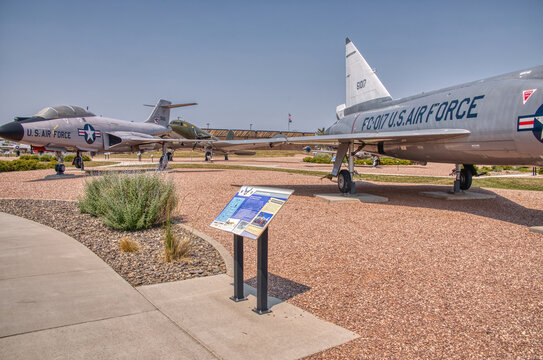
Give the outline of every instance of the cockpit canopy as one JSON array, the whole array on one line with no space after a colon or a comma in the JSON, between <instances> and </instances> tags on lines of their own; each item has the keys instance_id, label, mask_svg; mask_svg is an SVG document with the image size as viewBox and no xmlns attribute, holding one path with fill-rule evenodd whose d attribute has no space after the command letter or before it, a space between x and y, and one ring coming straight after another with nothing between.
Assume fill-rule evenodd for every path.
<instances>
[{"instance_id":1,"label":"cockpit canopy","mask_svg":"<svg viewBox=\"0 0 543 360\"><path fill-rule=\"evenodd\" d=\"M69 118L90 116L94 116L96 115L78 106L55 106L53 107L47 107L43 109L34 115L34 117L39 117L48 120L62 118Z\"/></svg>"}]
</instances>

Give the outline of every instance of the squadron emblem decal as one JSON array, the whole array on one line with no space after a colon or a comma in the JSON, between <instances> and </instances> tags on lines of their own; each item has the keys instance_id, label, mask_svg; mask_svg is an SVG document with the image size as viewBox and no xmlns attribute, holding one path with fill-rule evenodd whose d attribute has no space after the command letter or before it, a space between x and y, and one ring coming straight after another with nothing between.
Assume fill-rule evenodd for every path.
<instances>
[{"instance_id":1,"label":"squadron emblem decal","mask_svg":"<svg viewBox=\"0 0 543 360\"><path fill-rule=\"evenodd\" d=\"M526 104L529 99L531 96L537 89L533 89L529 90L524 90L523 93L523 104Z\"/></svg>"},{"instance_id":2,"label":"squadron emblem decal","mask_svg":"<svg viewBox=\"0 0 543 360\"><path fill-rule=\"evenodd\" d=\"M538 109L535 114L531 115L523 116L518 117L517 127L517 131L531 131L538 140L543 143L543 104Z\"/></svg>"},{"instance_id":3,"label":"squadron emblem decal","mask_svg":"<svg viewBox=\"0 0 543 360\"><path fill-rule=\"evenodd\" d=\"M87 143L90 144L94 143L97 137L101 137L101 132L94 129L93 126L87 123L88 124L85 124L83 129L78 129L78 135L80 136L84 136Z\"/></svg>"}]
</instances>

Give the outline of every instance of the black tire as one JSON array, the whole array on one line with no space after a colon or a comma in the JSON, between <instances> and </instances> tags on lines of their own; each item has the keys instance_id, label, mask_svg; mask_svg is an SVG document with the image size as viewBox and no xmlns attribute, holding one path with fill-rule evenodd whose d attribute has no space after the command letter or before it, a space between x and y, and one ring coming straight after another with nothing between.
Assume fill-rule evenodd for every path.
<instances>
[{"instance_id":1,"label":"black tire","mask_svg":"<svg viewBox=\"0 0 543 360\"><path fill-rule=\"evenodd\" d=\"M224 158L226 161L230 159L228 159L228 154L226 154L225 153Z\"/></svg>"},{"instance_id":2,"label":"black tire","mask_svg":"<svg viewBox=\"0 0 543 360\"><path fill-rule=\"evenodd\" d=\"M82 158L78 156L77 155L74 159L74 166L79 169L81 168L82 160Z\"/></svg>"},{"instance_id":3,"label":"black tire","mask_svg":"<svg viewBox=\"0 0 543 360\"><path fill-rule=\"evenodd\" d=\"M205 161L209 161L211 158L211 153L210 151L206 151L205 156Z\"/></svg>"},{"instance_id":4,"label":"black tire","mask_svg":"<svg viewBox=\"0 0 543 360\"><path fill-rule=\"evenodd\" d=\"M57 173L59 172L59 164L55 164L55 167L54 168Z\"/></svg>"},{"instance_id":5,"label":"black tire","mask_svg":"<svg viewBox=\"0 0 543 360\"><path fill-rule=\"evenodd\" d=\"M464 168L461 170L460 177L460 189L463 190L467 190L471 187L472 183L472 179L473 175L471 170L468 168Z\"/></svg>"},{"instance_id":6,"label":"black tire","mask_svg":"<svg viewBox=\"0 0 543 360\"><path fill-rule=\"evenodd\" d=\"M477 172L474 166L474 165L469 164L465 164L464 163L463 168L469 170L471 172L472 176L477 176Z\"/></svg>"},{"instance_id":7,"label":"black tire","mask_svg":"<svg viewBox=\"0 0 543 360\"><path fill-rule=\"evenodd\" d=\"M59 174L63 174L65 171L65 165L63 164L58 164L58 172Z\"/></svg>"},{"instance_id":8,"label":"black tire","mask_svg":"<svg viewBox=\"0 0 543 360\"><path fill-rule=\"evenodd\" d=\"M173 154L171 152L167 152L167 155L168 161L173 161Z\"/></svg>"},{"instance_id":9,"label":"black tire","mask_svg":"<svg viewBox=\"0 0 543 360\"><path fill-rule=\"evenodd\" d=\"M165 157L166 156L162 155L159 160L159 170L163 170L165 168L164 163Z\"/></svg>"},{"instance_id":10,"label":"black tire","mask_svg":"<svg viewBox=\"0 0 543 360\"><path fill-rule=\"evenodd\" d=\"M338 187L340 191L341 192L345 194L345 193L349 193L351 192L352 184L352 180L349 171L344 169L343 171L342 169L338 175Z\"/></svg>"}]
</instances>

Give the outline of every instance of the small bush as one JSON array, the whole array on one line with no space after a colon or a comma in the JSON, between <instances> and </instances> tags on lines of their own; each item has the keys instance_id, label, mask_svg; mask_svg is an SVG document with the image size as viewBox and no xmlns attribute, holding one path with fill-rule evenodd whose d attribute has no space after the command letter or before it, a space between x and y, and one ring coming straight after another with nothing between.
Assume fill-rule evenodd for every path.
<instances>
[{"instance_id":1,"label":"small bush","mask_svg":"<svg viewBox=\"0 0 543 360\"><path fill-rule=\"evenodd\" d=\"M319 163L330 164L331 162L331 158L327 157L322 157L316 156L314 157L306 157L302 160L305 162L315 163Z\"/></svg>"},{"instance_id":2,"label":"small bush","mask_svg":"<svg viewBox=\"0 0 543 360\"><path fill-rule=\"evenodd\" d=\"M70 163L74 161L75 156L74 154L70 154L63 157L65 162L70 162ZM84 161L91 161L92 159L87 155L82 155L83 162Z\"/></svg>"},{"instance_id":3,"label":"small bush","mask_svg":"<svg viewBox=\"0 0 543 360\"><path fill-rule=\"evenodd\" d=\"M47 162L56 161L55 157L45 154L47 155L42 155L39 157L39 161L42 162Z\"/></svg>"},{"instance_id":4,"label":"small bush","mask_svg":"<svg viewBox=\"0 0 543 360\"><path fill-rule=\"evenodd\" d=\"M413 165L414 163L408 160L404 160L400 159L384 157L385 158L380 158L380 165ZM324 156L316 156L312 157L305 157L303 160L304 162L328 164L332 162L330 157ZM373 165L373 159L369 158L367 159L355 159L354 163L357 165ZM344 159L343 162L346 163L346 159Z\"/></svg>"},{"instance_id":5,"label":"small bush","mask_svg":"<svg viewBox=\"0 0 543 360\"><path fill-rule=\"evenodd\" d=\"M190 255L192 248L192 241L190 235L184 235L180 240L171 230L171 224L169 220L166 220L164 228L164 247L165 261L170 262L179 259L186 258Z\"/></svg>"},{"instance_id":6,"label":"small bush","mask_svg":"<svg viewBox=\"0 0 543 360\"><path fill-rule=\"evenodd\" d=\"M486 172L487 173L493 171L493 169L492 168L487 166L483 166L481 169L482 172Z\"/></svg>"},{"instance_id":7,"label":"small bush","mask_svg":"<svg viewBox=\"0 0 543 360\"><path fill-rule=\"evenodd\" d=\"M24 154L26 155L22 155L18 158L21 160L39 160L39 156L37 155L30 155Z\"/></svg>"},{"instance_id":8,"label":"small bush","mask_svg":"<svg viewBox=\"0 0 543 360\"><path fill-rule=\"evenodd\" d=\"M173 183L164 180L161 176L154 174L139 173L130 175L122 174L110 174L88 181L85 186L85 196L79 200L78 206L81 212L100 217L107 226L120 230L139 230L149 228L162 222L169 217L177 202Z\"/></svg>"},{"instance_id":9,"label":"small bush","mask_svg":"<svg viewBox=\"0 0 543 360\"><path fill-rule=\"evenodd\" d=\"M33 158L23 158L22 157L15 160L9 161L0 161L0 172L15 171L23 171L30 170L45 169L54 168L54 163L46 162L45 163L41 162L37 159Z\"/></svg>"},{"instance_id":10,"label":"small bush","mask_svg":"<svg viewBox=\"0 0 543 360\"><path fill-rule=\"evenodd\" d=\"M139 246L138 242L131 238L127 237L121 239L119 243L121 251L126 252L136 252L140 250L140 246Z\"/></svg>"}]
</instances>

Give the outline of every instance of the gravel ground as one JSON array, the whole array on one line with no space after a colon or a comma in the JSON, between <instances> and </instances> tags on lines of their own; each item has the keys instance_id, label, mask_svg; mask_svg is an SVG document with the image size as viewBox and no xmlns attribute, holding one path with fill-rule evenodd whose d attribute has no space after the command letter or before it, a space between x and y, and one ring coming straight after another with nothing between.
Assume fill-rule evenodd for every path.
<instances>
[{"instance_id":1,"label":"gravel ground","mask_svg":"<svg viewBox=\"0 0 543 360\"><path fill-rule=\"evenodd\" d=\"M75 202L68 201L14 199L1 199L0 204L0 211L23 217L51 227L67 234L86 246L100 257L127 281L134 286L145 285L219 274L225 273L225 264L218 252L207 242L192 235L192 249L189 258L168 263L164 259L161 227L135 232L117 231L109 229L98 218L85 214L81 214L77 208ZM140 251L129 253L120 251L119 242L125 236L139 242ZM172 225L173 232L179 237L191 235Z\"/></svg>"},{"instance_id":2,"label":"gravel ground","mask_svg":"<svg viewBox=\"0 0 543 360\"><path fill-rule=\"evenodd\" d=\"M294 193L270 226L269 260L270 293L320 317L358 333L361 337L346 344L312 356L316 359L455 358L537 359L543 356L543 235L529 232L528 226L543 225L543 192L474 188L474 192L490 192L497 195L496 200L444 201L418 196L419 191L449 190L446 186L358 183L358 191L388 197L391 201L381 204L346 203L330 204L314 198L313 194L338 192L335 184L317 177L275 172L192 169L177 169L165 175L174 181L180 198L185 198L174 212L190 226L208 234L232 252L232 235L208 226L241 185L273 186L294 189ZM41 170L24 173L0 173L0 196L75 199L82 193L82 179L40 180L51 171ZM252 284L256 275L256 242L248 239L245 243L245 279Z\"/></svg>"}]
</instances>

